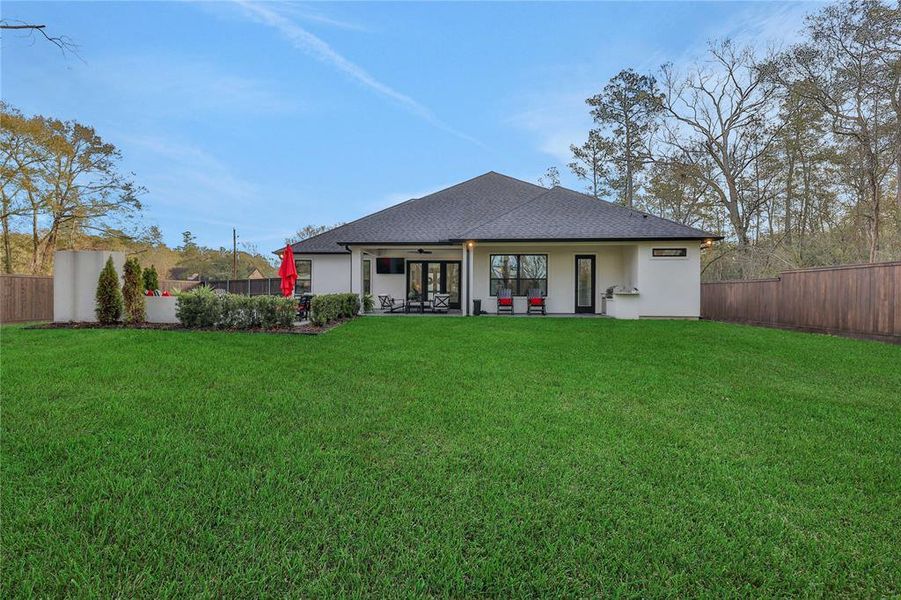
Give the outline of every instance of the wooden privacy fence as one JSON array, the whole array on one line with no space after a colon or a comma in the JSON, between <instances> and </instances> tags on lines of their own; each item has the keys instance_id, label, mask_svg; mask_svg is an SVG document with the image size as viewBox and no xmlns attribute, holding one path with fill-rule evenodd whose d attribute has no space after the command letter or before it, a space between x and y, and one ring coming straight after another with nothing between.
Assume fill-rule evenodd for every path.
<instances>
[{"instance_id":1,"label":"wooden privacy fence","mask_svg":"<svg viewBox=\"0 0 901 600\"><path fill-rule=\"evenodd\" d=\"M8 323L34 321L51 321L53 317L53 276L12 275L0 274L0 323ZM160 280L160 289L172 291L183 291L199 285L199 281Z\"/></svg>"},{"instance_id":2,"label":"wooden privacy fence","mask_svg":"<svg viewBox=\"0 0 901 600\"><path fill-rule=\"evenodd\" d=\"M0 323L5 323L52 320L53 314L53 278L48 276L14 275L0 274Z\"/></svg>"},{"instance_id":3,"label":"wooden privacy fence","mask_svg":"<svg viewBox=\"0 0 901 600\"><path fill-rule=\"evenodd\" d=\"M703 283L701 287L701 318L791 328L901 342L901 262L882 263L806 269L783 272L779 278L768 279Z\"/></svg>"}]
</instances>

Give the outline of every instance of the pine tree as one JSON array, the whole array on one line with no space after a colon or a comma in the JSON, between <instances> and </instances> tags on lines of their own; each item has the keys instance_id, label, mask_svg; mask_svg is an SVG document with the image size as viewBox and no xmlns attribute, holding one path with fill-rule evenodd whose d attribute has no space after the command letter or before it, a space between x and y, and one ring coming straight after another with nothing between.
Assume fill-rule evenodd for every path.
<instances>
[{"instance_id":1,"label":"pine tree","mask_svg":"<svg viewBox=\"0 0 901 600\"><path fill-rule=\"evenodd\" d=\"M137 259L132 257L127 260L124 266L122 295L124 304L125 316L125 320L130 323L139 323L144 321L144 297L142 288L143 282L142 271Z\"/></svg>"},{"instance_id":2,"label":"pine tree","mask_svg":"<svg viewBox=\"0 0 901 600\"><path fill-rule=\"evenodd\" d=\"M123 307L122 296L118 281L118 275L113 264L111 256L107 261L99 276L96 294L96 313L98 321L103 324L115 324L121 316Z\"/></svg>"},{"instance_id":3,"label":"pine tree","mask_svg":"<svg viewBox=\"0 0 901 600\"><path fill-rule=\"evenodd\" d=\"M145 290L155 290L159 288L159 281L158 274L154 266L152 265L143 271L143 286Z\"/></svg>"}]
</instances>

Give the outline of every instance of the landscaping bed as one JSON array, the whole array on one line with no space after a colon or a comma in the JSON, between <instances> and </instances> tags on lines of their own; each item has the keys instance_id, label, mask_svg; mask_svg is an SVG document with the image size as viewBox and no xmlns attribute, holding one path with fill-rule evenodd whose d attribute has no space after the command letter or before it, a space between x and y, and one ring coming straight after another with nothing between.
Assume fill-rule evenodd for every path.
<instances>
[{"instance_id":1,"label":"landscaping bed","mask_svg":"<svg viewBox=\"0 0 901 600\"><path fill-rule=\"evenodd\" d=\"M136 323L102 324L95 322L84 322L46 323L31 325L27 328L34 329L127 329L177 331L194 331L240 333L296 334L307 335L319 335L345 323L351 319L343 318L318 326L308 322L288 328L234 328L236 329L211 327L203 328L189 328L180 324L160 323Z\"/></svg>"}]
</instances>

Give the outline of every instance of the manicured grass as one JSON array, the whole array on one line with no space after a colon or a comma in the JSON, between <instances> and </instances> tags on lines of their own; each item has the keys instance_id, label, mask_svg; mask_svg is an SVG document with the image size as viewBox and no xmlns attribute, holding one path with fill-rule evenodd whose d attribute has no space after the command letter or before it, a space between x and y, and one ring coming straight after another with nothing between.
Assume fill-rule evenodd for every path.
<instances>
[{"instance_id":1,"label":"manicured grass","mask_svg":"<svg viewBox=\"0 0 901 600\"><path fill-rule=\"evenodd\" d=\"M2 329L2 587L5 595L134 597L191 596L397 596L796 595L897 596L901 591L901 346L706 322L629 322L539 318L366 318L317 337L147 331Z\"/></svg>"}]
</instances>

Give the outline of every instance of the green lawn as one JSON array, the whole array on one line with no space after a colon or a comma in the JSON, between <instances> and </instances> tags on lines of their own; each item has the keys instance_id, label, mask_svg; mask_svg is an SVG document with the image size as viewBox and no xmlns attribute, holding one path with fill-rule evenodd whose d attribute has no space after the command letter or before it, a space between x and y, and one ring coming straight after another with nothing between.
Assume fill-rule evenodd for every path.
<instances>
[{"instance_id":1,"label":"green lawn","mask_svg":"<svg viewBox=\"0 0 901 600\"><path fill-rule=\"evenodd\" d=\"M2 595L135 597L190 596L395 596L798 595L897 596L901 591L901 346L707 322L631 322L538 318L366 318L316 336L105 330L31 330L9 326L0 331L2 389Z\"/></svg>"}]
</instances>

